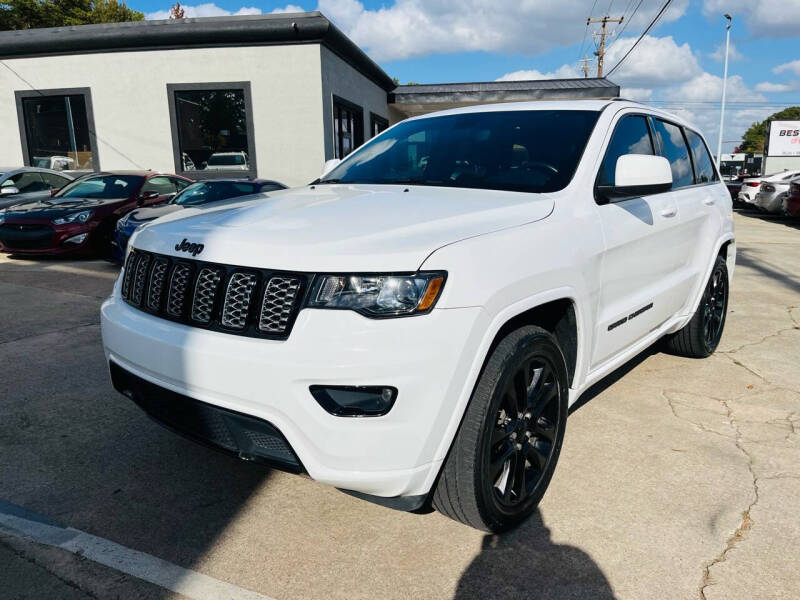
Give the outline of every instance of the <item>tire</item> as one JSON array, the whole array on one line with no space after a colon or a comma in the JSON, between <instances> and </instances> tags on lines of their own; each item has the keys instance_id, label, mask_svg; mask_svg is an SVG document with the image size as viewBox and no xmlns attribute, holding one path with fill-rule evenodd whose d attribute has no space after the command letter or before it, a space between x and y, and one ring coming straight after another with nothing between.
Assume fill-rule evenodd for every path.
<instances>
[{"instance_id":1,"label":"tire","mask_svg":"<svg viewBox=\"0 0 800 600\"><path fill-rule=\"evenodd\" d=\"M491 353L476 386L435 488L432 501L434 508L446 516L483 531L497 533L515 527L533 513L549 485L559 457L567 419L568 377L564 356L554 336L540 327L526 326L513 331L500 341Z\"/></svg>"},{"instance_id":2,"label":"tire","mask_svg":"<svg viewBox=\"0 0 800 600\"><path fill-rule=\"evenodd\" d=\"M665 341L667 350L672 354L692 358L705 358L711 355L716 350L723 332L726 319L729 291L729 283L727 266L724 257L718 256L697 310L687 325L677 332L667 337Z\"/></svg>"}]
</instances>

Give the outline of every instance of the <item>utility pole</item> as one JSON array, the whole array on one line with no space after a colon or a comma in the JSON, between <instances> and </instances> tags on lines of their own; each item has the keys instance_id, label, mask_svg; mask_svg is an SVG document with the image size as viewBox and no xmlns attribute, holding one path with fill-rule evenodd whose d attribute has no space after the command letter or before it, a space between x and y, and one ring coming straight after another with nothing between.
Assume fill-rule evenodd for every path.
<instances>
[{"instance_id":1,"label":"utility pole","mask_svg":"<svg viewBox=\"0 0 800 600\"><path fill-rule=\"evenodd\" d=\"M599 35L600 40L597 51L594 53L597 57L597 78L603 78L603 69L606 37L609 35L606 28L607 23L615 23L622 24L624 17L616 18L612 18L608 16L604 16L603 18L587 18L587 25L594 23L601 23L602 26Z\"/></svg>"},{"instance_id":2,"label":"utility pole","mask_svg":"<svg viewBox=\"0 0 800 600\"><path fill-rule=\"evenodd\" d=\"M720 116L720 121L717 154L717 167L719 168L721 162L721 158L723 135L724 117L726 98L726 90L728 70L728 63L730 39L730 31L732 24L732 19L731 15L726 13L724 16L727 21L726 24L726 44L722 93Z\"/></svg>"},{"instance_id":3,"label":"utility pole","mask_svg":"<svg viewBox=\"0 0 800 600\"><path fill-rule=\"evenodd\" d=\"M588 78L589 69L589 65L592 60L585 55L584 58L578 61L580 65L580 70L584 73L584 78Z\"/></svg>"}]
</instances>

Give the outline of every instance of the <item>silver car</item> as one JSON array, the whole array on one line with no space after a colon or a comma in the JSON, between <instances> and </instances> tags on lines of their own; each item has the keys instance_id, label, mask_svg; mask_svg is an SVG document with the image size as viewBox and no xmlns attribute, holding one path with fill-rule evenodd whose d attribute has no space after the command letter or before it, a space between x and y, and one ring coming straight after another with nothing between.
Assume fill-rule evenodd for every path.
<instances>
[{"instance_id":1,"label":"silver car","mask_svg":"<svg viewBox=\"0 0 800 600\"><path fill-rule=\"evenodd\" d=\"M0 209L20 203L38 199L49 198L53 190L59 189L74 179L72 175L48 169L33 167L0 168Z\"/></svg>"},{"instance_id":2,"label":"silver car","mask_svg":"<svg viewBox=\"0 0 800 600\"><path fill-rule=\"evenodd\" d=\"M778 214L782 212L783 199L788 193L791 180L797 178L800 172L796 171L785 171L763 179L753 202L758 208L766 212Z\"/></svg>"}]
</instances>

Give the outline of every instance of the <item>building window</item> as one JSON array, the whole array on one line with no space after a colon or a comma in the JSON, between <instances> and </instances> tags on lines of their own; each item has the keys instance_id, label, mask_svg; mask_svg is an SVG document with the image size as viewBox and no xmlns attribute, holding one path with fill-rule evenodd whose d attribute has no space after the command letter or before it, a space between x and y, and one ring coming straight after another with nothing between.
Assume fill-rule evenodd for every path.
<instances>
[{"instance_id":1,"label":"building window","mask_svg":"<svg viewBox=\"0 0 800 600\"><path fill-rule=\"evenodd\" d=\"M244 176L256 176L256 168L251 97L249 82L234 83L192 84L168 84L168 90L176 171L194 179L239 175Z\"/></svg>"},{"instance_id":2,"label":"building window","mask_svg":"<svg viewBox=\"0 0 800 600\"><path fill-rule=\"evenodd\" d=\"M364 140L363 123L363 110L355 104L334 96L333 101L334 131L334 158L343 158L362 144Z\"/></svg>"},{"instance_id":3,"label":"building window","mask_svg":"<svg viewBox=\"0 0 800 600\"><path fill-rule=\"evenodd\" d=\"M389 124L388 120L372 112L370 115L371 138L376 136L388 128Z\"/></svg>"},{"instance_id":4,"label":"building window","mask_svg":"<svg viewBox=\"0 0 800 600\"><path fill-rule=\"evenodd\" d=\"M67 169L94 170L99 169L90 94L89 88L30 91L15 92L23 152L23 160L26 165L63 170Z\"/></svg>"}]
</instances>

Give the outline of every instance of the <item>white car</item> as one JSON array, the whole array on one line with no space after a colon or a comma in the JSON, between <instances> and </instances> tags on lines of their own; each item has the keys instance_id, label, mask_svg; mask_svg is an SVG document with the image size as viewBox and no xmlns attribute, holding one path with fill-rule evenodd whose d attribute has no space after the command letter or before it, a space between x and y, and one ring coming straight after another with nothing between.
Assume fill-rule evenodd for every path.
<instances>
[{"instance_id":1,"label":"white car","mask_svg":"<svg viewBox=\"0 0 800 600\"><path fill-rule=\"evenodd\" d=\"M791 181L800 175L800 171L787 171L771 177L762 181L755 198L754 204L763 211L778 214L783 214L783 201L788 195Z\"/></svg>"},{"instance_id":2,"label":"white car","mask_svg":"<svg viewBox=\"0 0 800 600\"><path fill-rule=\"evenodd\" d=\"M790 181L800 175L800 171L785 171L761 177L748 178L743 181L742 186L738 195L739 200L750 204L757 205L757 196L761 191L761 186L765 183L779 183L786 181L787 189Z\"/></svg>"},{"instance_id":3,"label":"white car","mask_svg":"<svg viewBox=\"0 0 800 600\"><path fill-rule=\"evenodd\" d=\"M249 163L247 153L240 151L238 152L221 152L213 153L208 159L206 163L206 168L216 170L223 170L246 171L249 169Z\"/></svg>"},{"instance_id":4,"label":"white car","mask_svg":"<svg viewBox=\"0 0 800 600\"><path fill-rule=\"evenodd\" d=\"M314 479L387 506L414 511L429 502L448 516L488 532L509 529L531 514L548 486L563 442L568 410L586 389L664 337L673 353L705 358L715 350L723 330L735 253L731 200L700 134L676 116L628 101L560 101L468 107L402 121L364 145L313 184L224 208L188 209L141 228L132 236L124 270L102 308L103 339L114 386L167 427L245 458L307 473Z\"/></svg>"}]
</instances>

